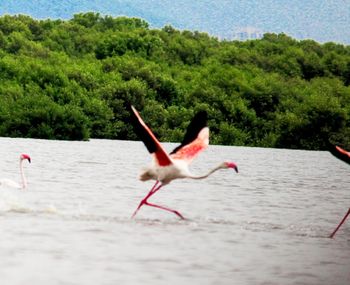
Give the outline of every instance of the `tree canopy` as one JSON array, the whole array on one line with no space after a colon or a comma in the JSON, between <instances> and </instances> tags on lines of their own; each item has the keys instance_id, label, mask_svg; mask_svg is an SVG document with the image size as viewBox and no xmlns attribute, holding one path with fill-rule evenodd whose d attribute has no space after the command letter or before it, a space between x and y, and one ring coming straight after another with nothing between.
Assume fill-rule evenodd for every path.
<instances>
[{"instance_id":1,"label":"tree canopy","mask_svg":"<svg viewBox=\"0 0 350 285\"><path fill-rule=\"evenodd\" d=\"M180 141L188 124L195 112L205 109L208 113L212 144L313 149L324 149L329 138L338 143L350 146L350 47L333 43L321 44L311 40L298 41L284 34L265 34L262 39L242 42L236 41L222 41L205 33L177 30L168 25L160 29L151 29L146 21L136 18L102 16L97 13L81 13L68 20L38 20L22 15L0 17L0 136L25 137L53 139L85 140L90 138L137 139L129 123L128 104L134 104L154 132L162 141Z\"/></svg>"}]
</instances>

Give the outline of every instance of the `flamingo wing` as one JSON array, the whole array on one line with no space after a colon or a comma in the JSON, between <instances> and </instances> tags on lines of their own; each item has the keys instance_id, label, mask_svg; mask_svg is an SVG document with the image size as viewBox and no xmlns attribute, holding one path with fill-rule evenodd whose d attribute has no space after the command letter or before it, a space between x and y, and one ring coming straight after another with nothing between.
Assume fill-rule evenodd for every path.
<instances>
[{"instance_id":1,"label":"flamingo wing","mask_svg":"<svg viewBox=\"0 0 350 285\"><path fill-rule=\"evenodd\" d=\"M164 166L172 164L172 162L169 156L164 149L149 127L145 123L141 117L136 109L131 105L131 121L134 127L135 131L139 137L143 142L150 153L155 155L156 162L161 166Z\"/></svg>"},{"instance_id":2,"label":"flamingo wing","mask_svg":"<svg viewBox=\"0 0 350 285\"><path fill-rule=\"evenodd\" d=\"M209 142L209 129L207 126L207 113L204 111L199 111L194 117L190 123L188 127L182 143L177 147L170 153L171 158L184 160L189 163L203 150L208 146Z\"/></svg>"},{"instance_id":3,"label":"flamingo wing","mask_svg":"<svg viewBox=\"0 0 350 285\"><path fill-rule=\"evenodd\" d=\"M347 163L350 164L350 152L347 151L338 146L331 146L330 149L330 151L334 156Z\"/></svg>"}]
</instances>

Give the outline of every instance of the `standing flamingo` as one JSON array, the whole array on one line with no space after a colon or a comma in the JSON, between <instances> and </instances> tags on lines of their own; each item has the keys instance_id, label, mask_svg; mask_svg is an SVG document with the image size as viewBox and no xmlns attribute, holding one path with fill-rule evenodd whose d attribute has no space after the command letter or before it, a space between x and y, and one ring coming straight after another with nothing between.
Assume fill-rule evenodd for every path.
<instances>
[{"instance_id":1,"label":"standing flamingo","mask_svg":"<svg viewBox=\"0 0 350 285\"><path fill-rule=\"evenodd\" d=\"M20 157L20 168L21 182L20 184L12 180L8 179L0 179L0 186L4 185L12 188L23 189L23 190L27 188L27 181L23 171L23 162L24 160L28 160L29 164L31 161L31 159L29 155L25 154L21 154Z\"/></svg>"},{"instance_id":2,"label":"standing flamingo","mask_svg":"<svg viewBox=\"0 0 350 285\"><path fill-rule=\"evenodd\" d=\"M188 166L197 155L209 145L209 129L207 126L207 112L201 111L196 114L188 126L187 131L181 144L177 147L168 155L162 146L150 129L145 123L135 108L131 105L131 118L135 131L144 143L149 152L153 155L153 164L143 170L139 178L141 181L156 180L154 185L146 196L141 201L139 205L131 217L134 218L140 208L145 205L161 209L174 213L182 219L185 219L178 211L162 206L151 203L147 200L163 186L170 183L172 180L182 178L199 179L203 179L220 169L231 168L238 172L236 164L232 162L223 162L204 175L199 176L195 176L190 173Z\"/></svg>"},{"instance_id":3,"label":"standing flamingo","mask_svg":"<svg viewBox=\"0 0 350 285\"><path fill-rule=\"evenodd\" d=\"M330 152L335 156L341 160L349 164L350 164L350 152L345 151L345 150L338 146L330 146ZM347 212L341 221L329 237L332 238L333 238L336 233L341 226L345 221L350 214L350 207Z\"/></svg>"}]
</instances>

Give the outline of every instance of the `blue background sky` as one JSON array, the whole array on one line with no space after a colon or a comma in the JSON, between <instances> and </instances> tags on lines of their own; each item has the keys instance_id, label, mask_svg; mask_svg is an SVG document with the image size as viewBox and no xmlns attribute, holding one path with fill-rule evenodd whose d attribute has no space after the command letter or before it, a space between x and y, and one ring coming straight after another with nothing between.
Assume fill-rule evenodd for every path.
<instances>
[{"instance_id":1,"label":"blue background sky","mask_svg":"<svg viewBox=\"0 0 350 285\"><path fill-rule=\"evenodd\" d=\"M74 14L80 12L93 11L115 16L122 15L140 17L150 23L152 27L162 27L168 23L176 28L202 31L223 38L229 38L238 30L243 27L254 27L266 32L285 33L299 39L310 38L320 42L334 41L340 43L350 44L350 0L344 0L263 0L200 0L196 1L186 0L0 0L0 14L16 14L20 13L29 15L35 18L69 18Z\"/></svg>"}]
</instances>

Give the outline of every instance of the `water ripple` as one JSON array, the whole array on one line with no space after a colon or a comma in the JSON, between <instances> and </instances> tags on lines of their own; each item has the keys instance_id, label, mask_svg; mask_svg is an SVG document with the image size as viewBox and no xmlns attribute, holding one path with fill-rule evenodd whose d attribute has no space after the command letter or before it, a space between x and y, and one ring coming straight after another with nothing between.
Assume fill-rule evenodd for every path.
<instances>
[{"instance_id":1,"label":"water ripple","mask_svg":"<svg viewBox=\"0 0 350 285\"><path fill-rule=\"evenodd\" d=\"M151 182L143 183L137 180L139 169L151 162L142 142L98 140L86 142L74 142L0 138L0 150L1 154L0 171L8 177L18 177L18 153L27 152L33 159L32 164L26 165L25 170L29 183L28 191L16 192L0 189L0 221L2 233L0 247L0 274L2 283L16 285L27 283L40 285L57 284L233 284L349 284L348 266L350 262L350 222L345 223L333 239L327 238L350 205L350 188L349 169L326 152L297 151L278 149L211 146L190 165L194 173L203 173L212 166L230 156L239 165L240 173L221 171L205 180L197 181L186 180L174 181L152 197L152 202L172 207L181 212L188 219L180 220L171 213L144 206L134 220L130 218L138 203L152 186ZM176 144L164 144L166 149L171 150Z\"/></svg>"}]
</instances>

